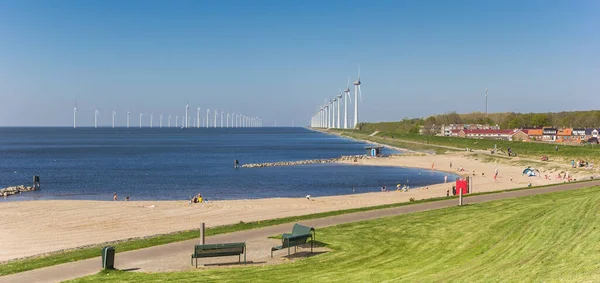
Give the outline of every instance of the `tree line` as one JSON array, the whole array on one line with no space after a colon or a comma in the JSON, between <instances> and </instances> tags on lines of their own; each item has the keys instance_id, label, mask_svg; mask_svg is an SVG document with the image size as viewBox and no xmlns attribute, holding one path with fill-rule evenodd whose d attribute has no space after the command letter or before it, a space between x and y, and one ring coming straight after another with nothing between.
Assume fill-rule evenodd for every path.
<instances>
[{"instance_id":1,"label":"tree line","mask_svg":"<svg viewBox=\"0 0 600 283\"><path fill-rule=\"evenodd\" d=\"M411 119L407 118L396 122L361 123L357 126L361 130L376 130L389 132L410 133L418 133L421 126L430 127L434 125L463 124L480 124L499 125L501 129L534 128L550 127L565 128L600 128L600 111L594 110L590 111L553 112L545 113L517 113L513 112L497 113L489 113L486 118L485 113L477 112L462 114L451 112L432 116L425 118L415 118Z\"/></svg>"}]
</instances>

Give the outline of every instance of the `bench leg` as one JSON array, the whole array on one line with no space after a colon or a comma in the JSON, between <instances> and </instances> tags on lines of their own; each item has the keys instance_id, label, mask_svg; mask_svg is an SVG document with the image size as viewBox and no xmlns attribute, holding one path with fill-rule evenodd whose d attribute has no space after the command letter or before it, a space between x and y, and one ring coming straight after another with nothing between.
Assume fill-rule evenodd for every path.
<instances>
[{"instance_id":1,"label":"bench leg","mask_svg":"<svg viewBox=\"0 0 600 283\"><path fill-rule=\"evenodd\" d=\"M244 252L244 264L246 264L246 252Z\"/></svg>"},{"instance_id":2,"label":"bench leg","mask_svg":"<svg viewBox=\"0 0 600 283\"><path fill-rule=\"evenodd\" d=\"M288 257L290 257L290 248L288 244Z\"/></svg>"}]
</instances>

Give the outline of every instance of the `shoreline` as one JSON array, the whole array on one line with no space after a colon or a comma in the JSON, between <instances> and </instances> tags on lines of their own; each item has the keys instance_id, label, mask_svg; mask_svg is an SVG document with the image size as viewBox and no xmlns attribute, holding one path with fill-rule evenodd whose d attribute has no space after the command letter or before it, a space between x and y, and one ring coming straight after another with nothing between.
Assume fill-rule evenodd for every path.
<instances>
[{"instance_id":1,"label":"shoreline","mask_svg":"<svg viewBox=\"0 0 600 283\"><path fill-rule=\"evenodd\" d=\"M198 229L198 223L204 222L208 228L242 222L262 221L270 219L389 204L446 196L451 191L452 181L419 188L412 188L406 192L373 192L334 196L314 197L311 201L304 198L276 198L225 200L194 204L189 204L187 200L157 201L117 201L63 200L37 200L0 202L0 242L4 245L0 252L0 262L92 245L194 229ZM535 177L522 176L523 165L515 165L479 160L476 154L463 152L439 155L411 154L394 156L383 158L364 158L355 162L345 161L336 163L348 165L383 166L403 167L430 170L433 162L435 170L465 176L473 176L473 192L487 192L526 187L530 184L534 186L562 183L562 180L543 178L543 174L555 175L556 170L542 170L541 176ZM492 177L496 168L500 170L496 181ZM458 167L463 167L467 171L459 172L453 171ZM577 173L572 175L579 180L584 174ZM451 169L450 162L454 165Z\"/></svg>"}]
</instances>

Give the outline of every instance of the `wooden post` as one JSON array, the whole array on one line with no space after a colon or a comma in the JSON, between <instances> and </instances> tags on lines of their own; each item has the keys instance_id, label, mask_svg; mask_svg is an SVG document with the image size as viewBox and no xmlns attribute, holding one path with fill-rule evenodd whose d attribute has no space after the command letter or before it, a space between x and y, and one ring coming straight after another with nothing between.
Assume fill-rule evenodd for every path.
<instances>
[{"instance_id":1,"label":"wooden post","mask_svg":"<svg viewBox=\"0 0 600 283\"><path fill-rule=\"evenodd\" d=\"M463 193L462 187L459 192L459 206L462 206L463 202L463 195L462 191Z\"/></svg>"},{"instance_id":2,"label":"wooden post","mask_svg":"<svg viewBox=\"0 0 600 283\"><path fill-rule=\"evenodd\" d=\"M205 244L205 224L203 221L200 226L200 244L203 245Z\"/></svg>"}]
</instances>

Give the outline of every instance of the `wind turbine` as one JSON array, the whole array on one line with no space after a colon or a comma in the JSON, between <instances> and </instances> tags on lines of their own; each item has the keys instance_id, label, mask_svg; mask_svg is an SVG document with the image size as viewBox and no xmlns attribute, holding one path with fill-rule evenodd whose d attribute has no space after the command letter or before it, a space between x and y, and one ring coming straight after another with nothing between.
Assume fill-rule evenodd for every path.
<instances>
[{"instance_id":1,"label":"wind turbine","mask_svg":"<svg viewBox=\"0 0 600 283\"><path fill-rule=\"evenodd\" d=\"M143 114L141 112L139 118L140 118L139 127L142 128L142 118Z\"/></svg>"},{"instance_id":2,"label":"wind turbine","mask_svg":"<svg viewBox=\"0 0 600 283\"><path fill-rule=\"evenodd\" d=\"M201 110L199 106L197 109L197 122L196 124L197 128L200 128L201 121L200 120L200 110Z\"/></svg>"},{"instance_id":3,"label":"wind turbine","mask_svg":"<svg viewBox=\"0 0 600 283\"><path fill-rule=\"evenodd\" d=\"M210 109L207 108L207 113L206 124L206 128L209 128L209 117Z\"/></svg>"},{"instance_id":4,"label":"wind turbine","mask_svg":"<svg viewBox=\"0 0 600 283\"><path fill-rule=\"evenodd\" d=\"M162 128L163 115L161 112L159 122L159 128Z\"/></svg>"},{"instance_id":5,"label":"wind turbine","mask_svg":"<svg viewBox=\"0 0 600 283\"><path fill-rule=\"evenodd\" d=\"M344 91L345 95L344 102L345 106L344 127L346 130L348 127L348 101L349 99L351 103L350 88L349 90L350 80L348 76L348 80L347 87Z\"/></svg>"},{"instance_id":6,"label":"wind turbine","mask_svg":"<svg viewBox=\"0 0 600 283\"><path fill-rule=\"evenodd\" d=\"M94 123L95 127L96 129L97 127L97 117L99 113L98 109L95 109L95 125Z\"/></svg>"},{"instance_id":7,"label":"wind turbine","mask_svg":"<svg viewBox=\"0 0 600 283\"><path fill-rule=\"evenodd\" d=\"M185 110L185 128L189 128L189 118L188 114L189 110L189 103L190 102L186 103Z\"/></svg>"},{"instance_id":8,"label":"wind turbine","mask_svg":"<svg viewBox=\"0 0 600 283\"><path fill-rule=\"evenodd\" d=\"M219 110L215 109L214 114L214 122L213 120L214 124L214 128L218 127L217 126L217 117L218 111Z\"/></svg>"},{"instance_id":9,"label":"wind turbine","mask_svg":"<svg viewBox=\"0 0 600 283\"><path fill-rule=\"evenodd\" d=\"M224 112L222 109L221 114L221 118L220 116L221 121L220 125L222 129L223 127L223 116Z\"/></svg>"},{"instance_id":10,"label":"wind turbine","mask_svg":"<svg viewBox=\"0 0 600 283\"><path fill-rule=\"evenodd\" d=\"M362 95L360 85L361 85L360 76L360 69L359 67L358 77L357 81L354 82L355 93L354 112L354 128L356 128L359 122L358 113L358 98L360 92L361 101L362 103Z\"/></svg>"},{"instance_id":11,"label":"wind turbine","mask_svg":"<svg viewBox=\"0 0 600 283\"><path fill-rule=\"evenodd\" d=\"M115 128L116 110L115 112L113 109L112 114L112 128Z\"/></svg>"},{"instance_id":12,"label":"wind turbine","mask_svg":"<svg viewBox=\"0 0 600 283\"><path fill-rule=\"evenodd\" d=\"M77 108L77 104L76 101L73 109L73 128L76 128L76 114L78 110Z\"/></svg>"},{"instance_id":13,"label":"wind turbine","mask_svg":"<svg viewBox=\"0 0 600 283\"><path fill-rule=\"evenodd\" d=\"M168 126L170 129L171 125L171 120L172 118L169 114L168 119Z\"/></svg>"},{"instance_id":14,"label":"wind turbine","mask_svg":"<svg viewBox=\"0 0 600 283\"><path fill-rule=\"evenodd\" d=\"M488 115L488 88L486 88L485 91L485 117L489 116Z\"/></svg>"},{"instance_id":15,"label":"wind turbine","mask_svg":"<svg viewBox=\"0 0 600 283\"><path fill-rule=\"evenodd\" d=\"M336 108L337 96L334 96L334 97L331 102L332 102L332 128L336 128Z\"/></svg>"},{"instance_id":16,"label":"wind turbine","mask_svg":"<svg viewBox=\"0 0 600 283\"><path fill-rule=\"evenodd\" d=\"M229 128L229 123L230 113L227 113L226 118L227 119L226 122L226 127Z\"/></svg>"},{"instance_id":17,"label":"wind turbine","mask_svg":"<svg viewBox=\"0 0 600 283\"><path fill-rule=\"evenodd\" d=\"M127 115L127 128L131 127L130 126L130 113L128 110Z\"/></svg>"},{"instance_id":18,"label":"wind turbine","mask_svg":"<svg viewBox=\"0 0 600 283\"><path fill-rule=\"evenodd\" d=\"M153 128L153 114L152 112L150 117L151 119L150 124L150 128Z\"/></svg>"},{"instance_id":19,"label":"wind turbine","mask_svg":"<svg viewBox=\"0 0 600 283\"><path fill-rule=\"evenodd\" d=\"M340 119L340 102L342 98L342 94L340 92L337 97L337 128L341 128Z\"/></svg>"},{"instance_id":20,"label":"wind turbine","mask_svg":"<svg viewBox=\"0 0 600 283\"><path fill-rule=\"evenodd\" d=\"M176 115L176 122L175 126L177 129L178 125L178 115Z\"/></svg>"}]
</instances>

